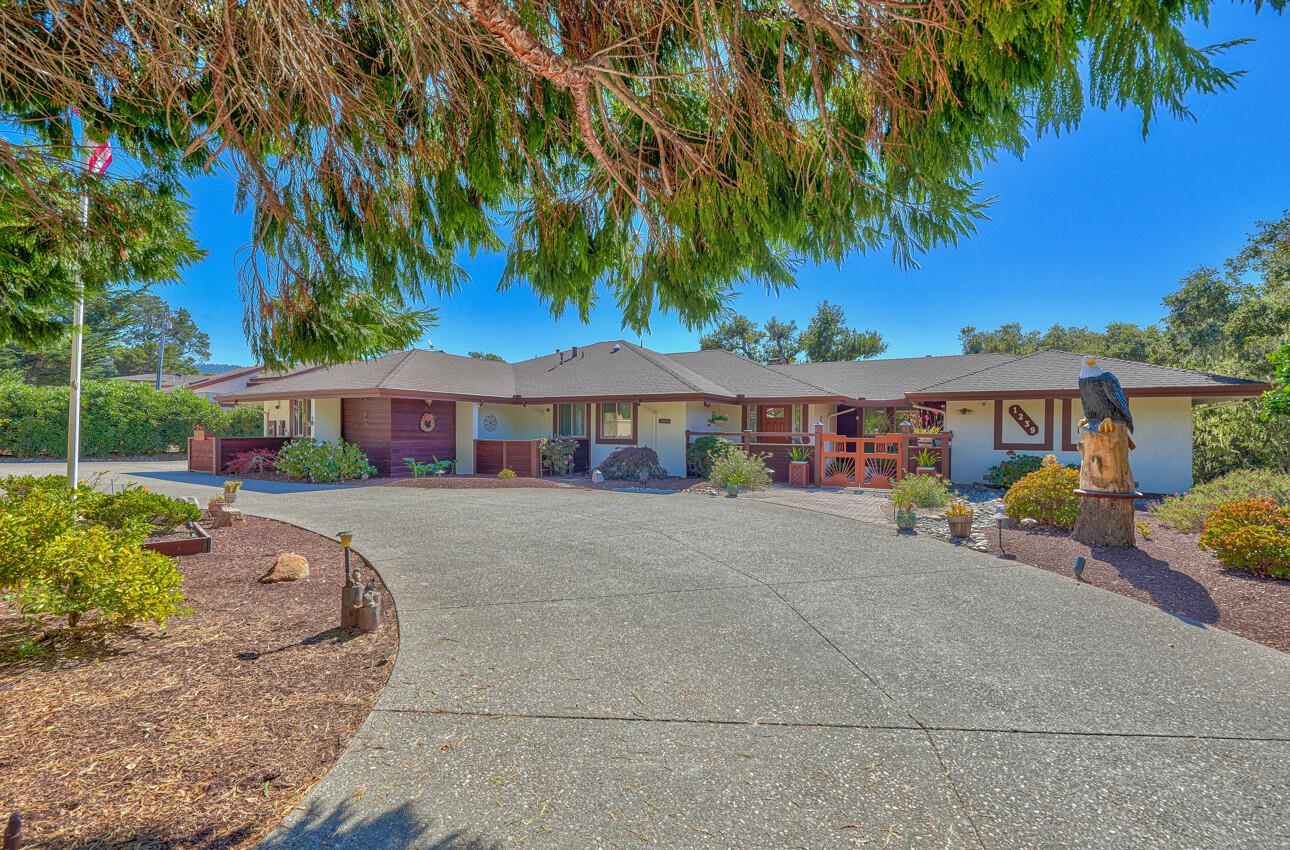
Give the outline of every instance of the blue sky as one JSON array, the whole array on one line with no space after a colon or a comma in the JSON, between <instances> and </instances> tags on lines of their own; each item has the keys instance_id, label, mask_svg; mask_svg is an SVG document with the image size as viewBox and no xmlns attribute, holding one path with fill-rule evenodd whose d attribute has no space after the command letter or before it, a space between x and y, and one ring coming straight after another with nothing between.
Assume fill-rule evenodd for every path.
<instances>
[{"instance_id":1,"label":"blue sky","mask_svg":"<svg viewBox=\"0 0 1290 850\"><path fill-rule=\"evenodd\" d=\"M975 237L921 257L919 270L899 270L886 252L853 257L840 266L803 266L795 289L771 295L756 287L742 291L733 308L761 321L773 314L803 324L823 298L842 305L852 326L879 330L890 344L888 357L957 353L957 333L964 324L986 329L1011 320L1042 329L1056 322L1100 327L1108 321L1152 322L1160 318L1160 299L1198 265L1217 265L1238 250L1256 220L1273 218L1290 205L1290 15L1280 16L1243 4L1217 6L1209 28L1194 27L1193 40L1205 44L1249 36L1257 41L1230 51L1222 66L1247 72L1234 92L1190 99L1196 122L1161 118L1143 142L1138 114L1090 112L1075 133L1038 140L1021 161L1007 154L978 175L986 194L998 197ZM588 325L568 316L559 321L525 288L496 292L504 260L485 256L465 264L472 281L458 294L429 302L440 309L440 324L427 335L434 347L456 353L482 348L514 361L572 345L625 336L611 300L598 307ZM211 177L191 183L195 234L210 256L185 274L185 284L158 291L173 303L187 308L212 339L212 362L250 363L241 329L236 280L237 253L249 234L248 216L234 216L232 181ZM664 352L697 348L697 335L666 315L658 315L643 344Z\"/></svg>"}]
</instances>

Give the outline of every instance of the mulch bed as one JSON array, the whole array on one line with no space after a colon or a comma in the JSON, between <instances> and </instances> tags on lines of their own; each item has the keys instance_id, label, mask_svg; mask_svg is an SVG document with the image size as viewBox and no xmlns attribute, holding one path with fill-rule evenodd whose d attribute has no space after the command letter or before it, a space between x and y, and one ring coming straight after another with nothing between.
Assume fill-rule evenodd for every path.
<instances>
[{"instance_id":1,"label":"mulch bed","mask_svg":"<svg viewBox=\"0 0 1290 850\"><path fill-rule=\"evenodd\" d=\"M1137 511L1134 520L1148 522L1151 531L1149 540L1139 533L1136 549L1092 548L1071 539L1068 532L1055 528L1004 529L1003 549L1021 561L1055 573L1069 575L1077 555L1087 558L1082 580L1099 587L1149 604L1189 621L1226 630L1285 652L1290 652L1290 582L1223 567L1211 554L1197 547L1198 535L1172 530L1148 512ZM985 534L992 553L999 554L998 534L992 529Z\"/></svg>"},{"instance_id":2,"label":"mulch bed","mask_svg":"<svg viewBox=\"0 0 1290 850\"><path fill-rule=\"evenodd\" d=\"M367 714L393 666L399 638L393 600L382 584L382 629L375 634L345 638L337 628L343 557L339 543L286 524L250 517L245 527L213 529L214 551L181 559L190 617L173 620L165 632L150 625L112 634L89 635L25 661L17 660L32 635L0 604L0 813L22 812L28 846L57 850L115 848L249 848L265 835L332 765ZM312 573L305 581L271 584L256 582L280 551L305 555ZM375 575L360 558L364 581Z\"/></svg>"}]
</instances>

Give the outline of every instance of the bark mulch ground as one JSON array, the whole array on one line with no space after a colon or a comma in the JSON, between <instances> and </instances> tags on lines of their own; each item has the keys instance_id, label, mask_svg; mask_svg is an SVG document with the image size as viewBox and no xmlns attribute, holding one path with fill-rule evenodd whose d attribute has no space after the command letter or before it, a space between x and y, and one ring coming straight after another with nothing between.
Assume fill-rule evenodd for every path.
<instances>
[{"instance_id":1,"label":"bark mulch ground","mask_svg":"<svg viewBox=\"0 0 1290 850\"><path fill-rule=\"evenodd\" d=\"M213 552L183 558L184 591L193 615L173 621L165 631L151 626L83 638L30 657L34 644L11 610L0 605L0 813L22 812L28 845L51 850L249 848L274 826L336 760L368 712L392 668L399 641L393 600L382 585L382 629L374 634L347 638L337 629L343 570L339 543L285 524L251 517L244 528L213 529ZM304 581L263 585L256 582L280 552L295 552L308 558L311 575ZM359 558L364 581L375 575Z\"/></svg>"},{"instance_id":2,"label":"bark mulch ground","mask_svg":"<svg viewBox=\"0 0 1290 850\"><path fill-rule=\"evenodd\" d=\"M1183 533L1166 526L1148 512L1138 511L1134 519L1150 525L1150 538L1138 534L1137 549L1092 548L1071 539L1069 532L1054 528L1004 529L1003 549L1020 561L1068 576L1078 555L1086 558L1083 580L1096 586L1147 603L1195 624L1223 629L1285 652L1290 652L1290 582L1223 567L1211 554L1197 547L1198 534ZM997 531L985 532L992 553L999 555Z\"/></svg>"}]
</instances>

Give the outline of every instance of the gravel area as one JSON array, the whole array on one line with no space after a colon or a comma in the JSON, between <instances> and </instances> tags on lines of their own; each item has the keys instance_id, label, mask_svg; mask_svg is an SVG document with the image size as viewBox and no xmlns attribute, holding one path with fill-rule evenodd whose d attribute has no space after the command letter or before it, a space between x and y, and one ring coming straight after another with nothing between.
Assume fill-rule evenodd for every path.
<instances>
[{"instance_id":1,"label":"gravel area","mask_svg":"<svg viewBox=\"0 0 1290 850\"><path fill-rule=\"evenodd\" d=\"M1078 555L1087 558L1082 580L1096 586L1144 602L1198 626L1220 628L1285 652L1290 652L1290 581L1225 568L1210 554L1197 547L1198 535L1178 532L1158 521L1152 514L1140 510L1135 513L1135 521L1148 523L1150 536L1138 535L1137 549L1092 548L1071 539L1068 531L1044 527L1004 528L1003 550L1020 561L1068 576ZM992 531L986 535L989 551L999 555L998 534Z\"/></svg>"},{"instance_id":2,"label":"gravel area","mask_svg":"<svg viewBox=\"0 0 1290 850\"><path fill-rule=\"evenodd\" d=\"M393 599L382 585L383 625L377 634L346 638L337 628L342 554L337 542L284 523L250 517L245 527L213 529L214 551L182 559L183 589L193 616L174 619L166 630L149 625L122 632L86 636L42 651L10 609L0 605L0 812L21 812L27 841L35 848L132 848L250 848L323 776L350 741L388 677L399 643ZM257 580L280 552L295 552L308 558L311 576L295 583L260 584ZM360 558L365 580L375 575Z\"/></svg>"}]
</instances>

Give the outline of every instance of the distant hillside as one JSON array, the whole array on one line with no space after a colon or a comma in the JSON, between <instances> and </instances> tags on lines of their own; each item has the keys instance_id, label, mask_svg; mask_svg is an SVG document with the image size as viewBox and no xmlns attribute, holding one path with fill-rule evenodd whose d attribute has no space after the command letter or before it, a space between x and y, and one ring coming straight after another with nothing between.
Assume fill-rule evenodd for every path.
<instances>
[{"instance_id":1,"label":"distant hillside","mask_svg":"<svg viewBox=\"0 0 1290 850\"><path fill-rule=\"evenodd\" d=\"M199 364L197 367L200 373L205 375L216 374L236 369L245 368L237 364L219 364L211 363L209 364Z\"/></svg>"}]
</instances>

